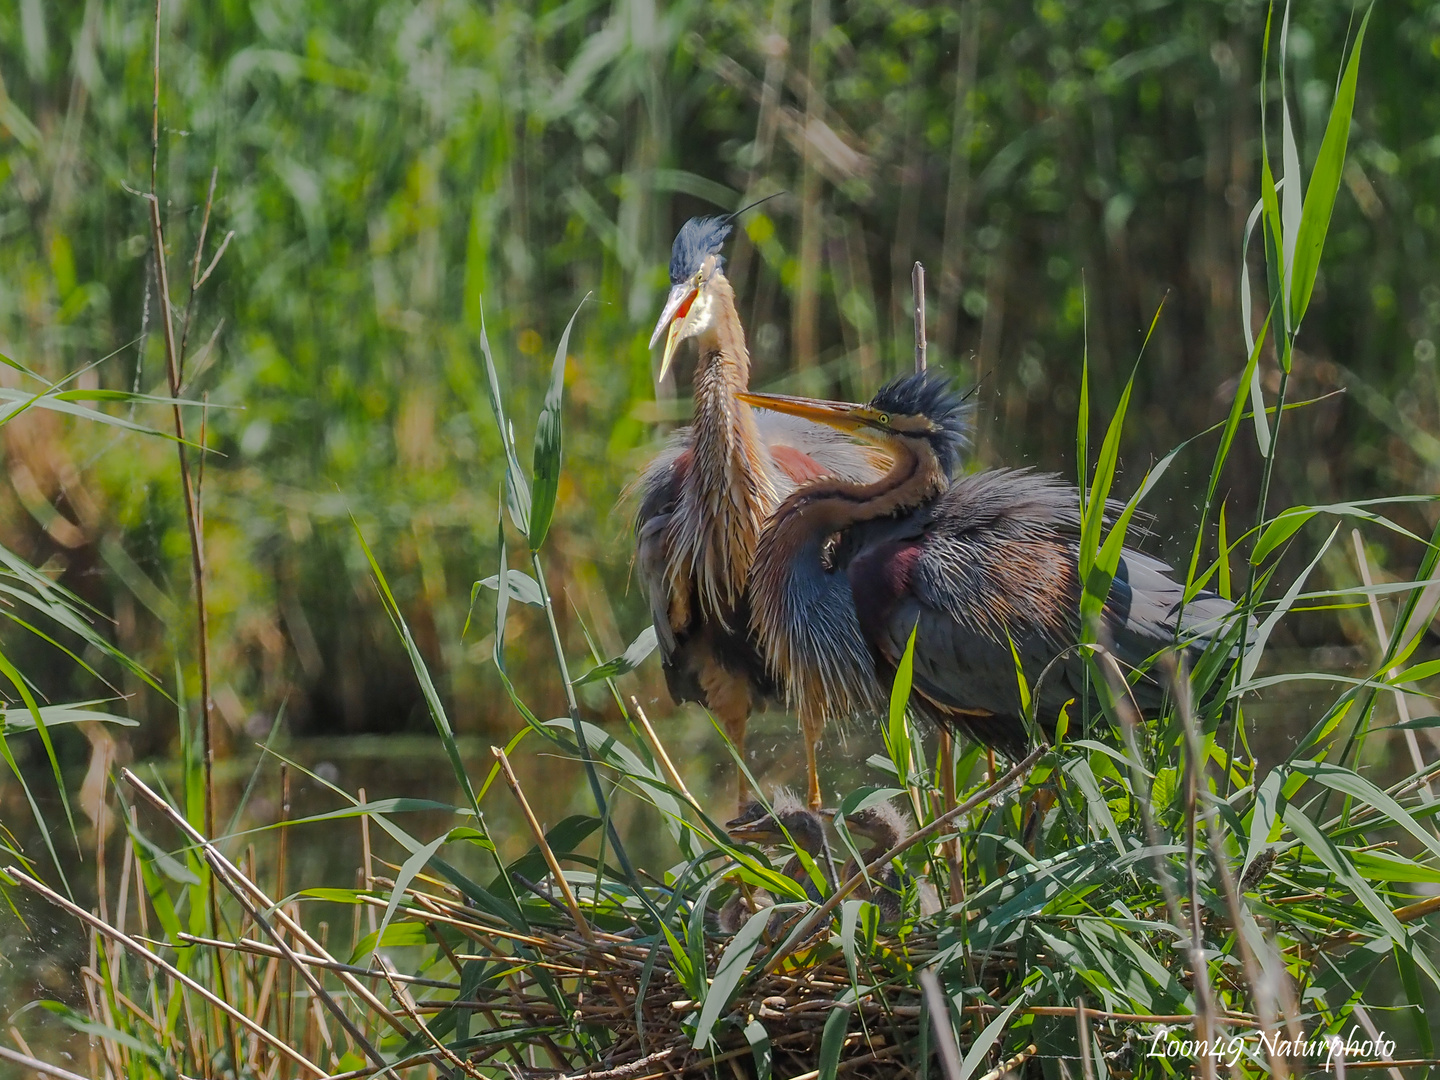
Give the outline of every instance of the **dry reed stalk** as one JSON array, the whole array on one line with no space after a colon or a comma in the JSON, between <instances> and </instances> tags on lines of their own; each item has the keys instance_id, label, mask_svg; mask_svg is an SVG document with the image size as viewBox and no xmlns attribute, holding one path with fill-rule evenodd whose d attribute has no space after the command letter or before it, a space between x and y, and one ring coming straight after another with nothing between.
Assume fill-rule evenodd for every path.
<instances>
[{"instance_id":1,"label":"dry reed stalk","mask_svg":"<svg viewBox=\"0 0 1440 1080\"><path fill-rule=\"evenodd\" d=\"M34 1057L26 1053L21 1053L0 1045L0 1060L4 1060L58 1080L88 1080L79 1075Z\"/></svg>"},{"instance_id":2,"label":"dry reed stalk","mask_svg":"<svg viewBox=\"0 0 1440 1080\"><path fill-rule=\"evenodd\" d=\"M698 806L650 722L643 708L636 697L632 695L631 703L643 731L656 755L669 782L682 797L694 808Z\"/></svg>"},{"instance_id":3,"label":"dry reed stalk","mask_svg":"<svg viewBox=\"0 0 1440 1080\"><path fill-rule=\"evenodd\" d=\"M931 1024L935 1033L936 1043L945 1080L961 1080L961 1061L947 1002L937 977L931 969L927 968L920 972L919 977L929 1011Z\"/></svg>"},{"instance_id":4,"label":"dry reed stalk","mask_svg":"<svg viewBox=\"0 0 1440 1080\"><path fill-rule=\"evenodd\" d=\"M272 940L305 981L313 996L332 1013L350 1038L356 1042L373 1062L383 1065L385 1059L352 1021L309 967L301 963L295 953L261 912L261 908L273 908L282 922L289 921L282 908L272 903L265 894L165 801L128 770L122 770L122 775L139 794L168 817L197 845L218 879L233 895L247 914ZM393 1022L393 1026L408 1039L410 1032L366 989L367 1003ZM319 1025L327 1047L332 1048L328 1030L321 1017ZM296 923L288 928L303 940L307 937ZM328 956L322 947L314 946L320 955ZM344 973L338 973L344 982L349 977ZM217 962L224 953L216 953ZM356 987L364 987L356 979Z\"/></svg>"},{"instance_id":5,"label":"dry reed stalk","mask_svg":"<svg viewBox=\"0 0 1440 1080\"><path fill-rule=\"evenodd\" d=\"M249 939L238 940L233 942L193 935L183 932L178 936L184 943L219 949L226 949L274 959L282 959L286 956L278 947ZM311 955L296 953L298 963L328 970L349 972L358 976L378 979L382 977L380 972ZM460 984L415 976L392 973L393 977L405 983L447 990L458 990Z\"/></svg>"},{"instance_id":6,"label":"dry reed stalk","mask_svg":"<svg viewBox=\"0 0 1440 1080\"><path fill-rule=\"evenodd\" d=\"M1031 1043L1023 1050L1004 1062L995 1069L981 1076L978 1080L999 1080L1022 1064L1029 1058L1038 1052L1036 1044Z\"/></svg>"},{"instance_id":7,"label":"dry reed stalk","mask_svg":"<svg viewBox=\"0 0 1440 1080\"><path fill-rule=\"evenodd\" d=\"M218 876L256 923L275 943L345 1029L366 1051L373 1061L380 1062L384 1060L328 993L309 969L300 962L283 938L262 914L260 910L273 910L278 923L316 954L329 960L335 959L281 906L275 903L162 798L129 770L122 769L121 775L138 793L171 820L201 851ZM346 972L340 971L338 977L371 1008L381 1015L398 1033L409 1039L411 1032L358 979Z\"/></svg>"},{"instance_id":8,"label":"dry reed stalk","mask_svg":"<svg viewBox=\"0 0 1440 1080\"><path fill-rule=\"evenodd\" d=\"M503 749L492 745L491 750L500 766L503 776L520 806L523 815L536 841L538 847L560 891L574 923L587 941L594 941L588 922L581 913L576 899L545 836L544 831L534 814Z\"/></svg>"},{"instance_id":9,"label":"dry reed stalk","mask_svg":"<svg viewBox=\"0 0 1440 1080\"><path fill-rule=\"evenodd\" d=\"M119 942L136 955L144 958L188 989L194 992L227 1017L239 1023L300 1066L318 1077L327 1075L324 1070L239 1011L235 1009L207 988L134 939L117 930L15 866L4 867L4 872L19 884L35 892L100 933Z\"/></svg>"}]
</instances>

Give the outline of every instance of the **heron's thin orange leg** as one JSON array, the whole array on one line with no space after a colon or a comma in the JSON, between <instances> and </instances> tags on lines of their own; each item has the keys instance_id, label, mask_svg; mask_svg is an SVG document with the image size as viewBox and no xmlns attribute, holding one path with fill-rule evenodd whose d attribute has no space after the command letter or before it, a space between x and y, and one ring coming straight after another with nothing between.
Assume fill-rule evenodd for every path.
<instances>
[{"instance_id":1,"label":"heron's thin orange leg","mask_svg":"<svg viewBox=\"0 0 1440 1080\"><path fill-rule=\"evenodd\" d=\"M727 737L735 749L741 762L745 760L745 736L751 709L751 702L748 684L717 664L712 662L706 664L699 673L701 686L705 692L711 712L719 721ZM737 766L737 782L736 803L738 811L743 811L753 794L742 770Z\"/></svg>"},{"instance_id":2,"label":"heron's thin orange leg","mask_svg":"<svg viewBox=\"0 0 1440 1080\"><path fill-rule=\"evenodd\" d=\"M807 799L809 808L813 811L821 809L822 797L818 774L818 745L823 733L824 719L802 711L801 726L805 746L807 766Z\"/></svg>"},{"instance_id":3,"label":"heron's thin orange leg","mask_svg":"<svg viewBox=\"0 0 1440 1080\"><path fill-rule=\"evenodd\" d=\"M721 721L727 737L733 745L741 762L745 762L745 741L748 722L748 710L741 714L722 717ZM737 793L736 800L737 812L743 812L747 804L751 801L753 794L743 769L737 762L736 771L736 781Z\"/></svg>"}]
</instances>

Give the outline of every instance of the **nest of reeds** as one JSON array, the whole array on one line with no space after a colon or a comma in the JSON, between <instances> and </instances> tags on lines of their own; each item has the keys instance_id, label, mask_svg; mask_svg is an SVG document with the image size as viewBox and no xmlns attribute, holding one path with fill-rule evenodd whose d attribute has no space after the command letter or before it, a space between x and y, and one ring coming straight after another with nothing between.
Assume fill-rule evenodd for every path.
<instances>
[{"instance_id":1,"label":"nest of reeds","mask_svg":"<svg viewBox=\"0 0 1440 1080\"><path fill-rule=\"evenodd\" d=\"M494 1059L522 1060L515 1050L527 1048L534 1065L507 1065L515 1075L627 1078L712 1075L719 1064L724 1075L753 1076L763 1067L783 1078L813 1075L828 1051L837 1072L856 1077L901 1075L936 1048L927 1036L927 1006L915 972L943 950L943 926L912 927L902 936L880 929L863 952L850 955L827 926L776 962L789 936L806 916L803 910L758 917L769 924L752 947L737 935L706 932L702 951L636 941L632 935L608 932L587 921L574 925L557 907L555 921L521 935L450 897L413 890L406 918L457 932L467 944L453 955L470 984L451 1004L418 1008L449 1035L464 1012L483 1030L466 1061L473 1067ZM714 975L707 990L724 996L724 1001L697 1000L681 975L696 960ZM987 955L986 977L997 989L1013 975L1014 956ZM576 1046L596 1048L587 1069L574 1069ZM717 985L728 973L736 976L732 991Z\"/></svg>"}]
</instances>

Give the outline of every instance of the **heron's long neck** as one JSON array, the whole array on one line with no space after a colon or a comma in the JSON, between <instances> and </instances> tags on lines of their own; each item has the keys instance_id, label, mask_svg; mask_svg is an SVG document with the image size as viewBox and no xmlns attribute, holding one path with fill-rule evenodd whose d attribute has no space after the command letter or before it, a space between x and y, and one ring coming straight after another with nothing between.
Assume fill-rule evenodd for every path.
<instances>
[{"instance_id":1,"label":"heron's long neck","mask_svg":"<svg viewBox=\"0 0 1440 1080\"><path fill-rule=\"evenodd\" d=\"M759 533L778 499L751 409L735 396L748 387L749 358L730 283L719 273L709 282L707 300L716 307L708 329L698 335L698 361L695 377L691 480L683 497L688 504L679 517L681 558L675 562L680 573L696 582L702 606L723 618L742 598Z\"/></svg>"},{"instance_id":2,"label":"heron's long neck","mask_svg":"<svg viewBox=\"0 0 1440 1080\"><path fill-rule=\"evenodd\" d=\"M949 480L929 444L904 442L897 444L893 467L888 474L870 485L830 479L809 483L789 496L775 512L758 545L751 574L751 621L772 672L788 684L790 698L800 707L831 711L861 706L869 684L855 675L870 663L845 575L827 570L824 547L832 534L848 527L918 507L946 490Z\"/></svg>"},{"instance_id":3,"label":"heron's long neck","mask_svg":"<svg viewBox=\"0 0 1440 1080\"><path fill-rule=\"evenodd\" d=\"M908 440L894 444L894 460L891 470L877 481L866 484L843 480L827 479L808 484L796 491L775 512L773 525L766 544L794 553L814 542L821 542L834 532L868 521L877 520L921 506L946 490L950 481L939 460L926 442Z\"/></svg>"}]
</instances>

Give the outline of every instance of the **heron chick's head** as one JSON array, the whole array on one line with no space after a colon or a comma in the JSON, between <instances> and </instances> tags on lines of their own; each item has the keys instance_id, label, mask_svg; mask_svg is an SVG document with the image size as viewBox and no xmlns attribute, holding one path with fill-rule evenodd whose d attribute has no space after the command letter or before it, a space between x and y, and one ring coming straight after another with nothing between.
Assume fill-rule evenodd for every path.
<instances>
[{"instance_id":1,"label":"heron chick's head","mask_svg":"<svg viewBox=\"0 0 1440 1080\"><path fill-rule=\"evenodd\" d=\"M715 323L716 313L710 286L722 271L724 259L720 249L732 230L732 214L718 217L694 217L684 224L674 240L670 264L671 287L665 305L650 342L651 349L665 336L665 344L660 373L662 379L668 371L679 343L703 332Z\"/></svg>"},{"instance_id":2,"label":"heron chick's head","mask_svg":"<svg viewBox=\"0 0 1440 1080\"><path fill-rule=\"evenodd\" d=\"M891 803L886 801L852 812L845 816L845 825L851 833L868 839L887 850L894 847L910 833L901 812ZM821 814L832 820L838 815L838 810L822 810Z\"/></svg>"},{"instance_id":3,"label":"heron chick's head","mask_svg":"<svg viewBox=\"0 0 1440 1080\"><path fill-rule=\"evenodd\" d=\"M833 427L887 449L899 444L923 444L932 451L946 475L952 475L959 466L961 453L968 444L968 394L961 394L949 378L937 372L924 371L896 378L881 388L867 405L779 395L745 392L737 396L752 406L794 415Z\"/></svg>"},{"instance_id":4,"label":"heron chick's head","mask_svg":"<svg viewBox=\"0 0 1440 1080\"><path fill-rule=\"evenodd\" d=\"M803 805L792 793L782 789L772 799L773 814L757 801L747 805L738 817L726 823L726 831L735 840L754 843L764 846L791 843L813 855L821 851L824 844L824 832L822 819Z\"/></svg>"}]
</instances>

